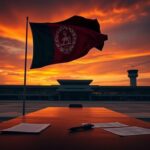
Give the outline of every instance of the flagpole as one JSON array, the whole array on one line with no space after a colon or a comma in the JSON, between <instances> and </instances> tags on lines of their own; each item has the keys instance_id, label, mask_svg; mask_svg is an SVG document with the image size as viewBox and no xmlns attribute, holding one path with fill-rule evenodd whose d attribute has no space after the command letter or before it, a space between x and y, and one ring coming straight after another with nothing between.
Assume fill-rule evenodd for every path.
<instances>
[{"instance_id":1,"label":"flagpole","mask_svg":"<svg viewBox=\"0 0 150 150\"><path fill-rule=\"evenodd\" d=\"M24 86L23 91L23 101L22 112L23 117L24 116L26 112L25 108L26 104L26 83L27 69L27 57L28 43L28 21L29 19L30 18L26 17L26 31L25 46L25 54L24 69L24 84L23 88Z\"/></svg>"}]
</instances>

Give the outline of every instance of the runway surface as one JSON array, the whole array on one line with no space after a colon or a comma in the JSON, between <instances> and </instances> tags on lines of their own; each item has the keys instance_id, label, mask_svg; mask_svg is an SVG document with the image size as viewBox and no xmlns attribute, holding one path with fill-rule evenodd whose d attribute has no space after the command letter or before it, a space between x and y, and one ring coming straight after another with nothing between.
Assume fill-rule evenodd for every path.
<instances>
[{"instance_id":1,"label":"runway surface","mask_svg":"<svg viewBox=\"0 0 150 150\"><path fill-rule=\"evenodd\" d=\"M26 101L26 113L32 112L46 107L60 107L67 106L70 104L74 104L78 103L83 105L83 107L105 107L112 110L127 114L128 115L132 117L138 118L146 121L150 121L150 101L109 101ZM19 101L0 101L0 121L2 121L10 119L22 115L22 102L21 100Z\"/></svg>"}]
</instances>

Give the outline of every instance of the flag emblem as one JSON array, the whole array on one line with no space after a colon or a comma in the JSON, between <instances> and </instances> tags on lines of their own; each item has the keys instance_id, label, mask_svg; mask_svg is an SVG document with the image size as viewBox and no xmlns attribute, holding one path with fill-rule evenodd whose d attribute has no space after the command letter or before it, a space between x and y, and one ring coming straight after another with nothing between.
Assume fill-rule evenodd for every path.
<instances>
[{"instance_id":1,"label":"flag emblem","mask_svg":"<svg viewBox=\"0 0 150 150\"><path fill-rule=\"evenodd\" d=\"M59 51L65 54L67 54L71 53L75 46L77 39L77 35L74 29L68 26L63 26L65 25L61 26L56 30L55 39L55 43L56 47L60 50Z\"/></svg>"}]
</instances>

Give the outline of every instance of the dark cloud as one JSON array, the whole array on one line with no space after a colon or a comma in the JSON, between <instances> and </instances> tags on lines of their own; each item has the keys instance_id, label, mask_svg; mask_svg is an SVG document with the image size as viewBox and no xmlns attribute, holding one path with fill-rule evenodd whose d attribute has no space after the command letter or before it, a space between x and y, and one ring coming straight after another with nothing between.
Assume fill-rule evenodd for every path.
<instances>
[{"instance_id":1,"label":"dark cloud","mask_svg":"<svg viewBox=\"0 0 150 150\"><path fill-rule=\"evenodd\" d=\"M0 45L4 45L2 46L7 45L8 45L12 47L16 47L14 48L18 47L22 49L24 48L24 43L18 40L13 39L4 37L0 37Z\"/></svg>"},{"instance_id":2,"label":"dark cloud","mask_svg":"<svg viewBox=\"0 0 150 150\"><path fill-rule=\"evenodd\" d=\"M15 66L13 67L20 69L18 68L23 68L23 63L24 63L23 59L19 58L23 55L24 55L24 43L20 41L9 38L0 37L0 63L1 67L0 69L4 69L10 66Z\"/></svg>"},{"instance_id":3,"label":"dark cloud","mask_svg":"<svg viewBox=\"0 0 150 150\"><path fill-rule=\"evenodd\" d=\"M123 7L128 8L136 4L146 3L145 2L147 1L145 0L122 0L124 1L120 0L112 0L112 4L113 2L114 4L117 8L119 8Z\"/></svg>"},{"instance_id":4,"label":"dark cloud","mask_svg":"<svg viewBox=\"0 0 150 150\"><path fill-rule=\"evenodd\" d=\"M105 31L109 36L109 42L116 43L115 47L119 50L119 49L121 50L123 49L128 51L133 50L139 51L140 53L141 49L145 49L148 50L150 46L150 41L149 43L150 35L150 16L146 16L144 17L139 17L137 21L133 22L128 22L114 27L110 29Z\"/></svg>"},{"instance_id":5,"label":"dark cloud","mask_svg":"<svg viewBox=\"0 0 150 150\"><path fill-rule=\"evenodd\" d=\"M136 4L146 3L146 0L108 0L110 1L104 0L95 0L92 4L91 6L96 6L96 8L100 8L98 9L102 10L106 12L109 11L111 12L114 8L118 9L119 8L127 8L129 9ZM88 4L88 3L89 2L85 3Z\"/></svg>"},{"instance_id":6,"label":"dark cloud","mask_svg":"<svg viewBox=\"0 0 150 150\"><path fill-rule=\"evenodd\" d=\"M63 15L65 11L69 10L69 8L72 12L73 13L69 15L75 15L79 13L80 12L82 12L90 10L92 8L97 8L103 11L112 11L112 9L117 8L126 8L131 9L129 8L135 5L135 4L144 5L145 8L146 6L147 1L145 0L108 0L110 1L102 0L60 0L23 0L25 1L19 0L1 0L0 3L0 18L7 23L11 23L17 25L15 24L20 23L17 16L21 14L22 14L22 17L24 17L28 15L33 19L38 16L39 18L40 19L38 20L46 18L45 19L49 18L49 20L52 16L56 16Z\"/></svg>"}]
</instances>

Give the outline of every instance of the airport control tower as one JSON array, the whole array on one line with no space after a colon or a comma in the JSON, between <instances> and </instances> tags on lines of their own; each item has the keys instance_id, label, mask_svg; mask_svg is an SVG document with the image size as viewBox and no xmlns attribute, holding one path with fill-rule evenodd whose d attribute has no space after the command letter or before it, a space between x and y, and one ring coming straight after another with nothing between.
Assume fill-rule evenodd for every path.
<instances>
[{"instance_id":1,"label":"airport control tower","mask_svg":"<svg viewBox=\"0 0 150 150\"><path fill-rule=\"evenodd\" d=\"M130 79L130 86L137 86L137 82L136 79L138 76L138 70L128 70L128 76Z\"/></svg>"}]
</instances>

